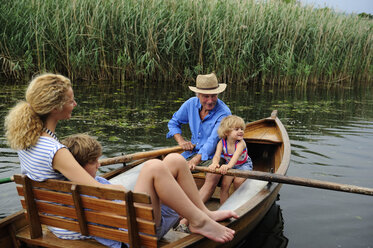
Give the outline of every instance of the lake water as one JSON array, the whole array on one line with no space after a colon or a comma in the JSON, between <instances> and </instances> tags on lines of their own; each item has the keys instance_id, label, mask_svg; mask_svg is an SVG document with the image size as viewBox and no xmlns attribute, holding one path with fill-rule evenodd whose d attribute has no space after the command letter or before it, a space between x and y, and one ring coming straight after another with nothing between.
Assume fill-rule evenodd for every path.
<instances>
[{"instance_id":1,"label":"lake water","mask_svg":"<svg viewBox=\"0 0 373 248\"><path fill-rule=\"evenodd\" d=\"M298 87L284 87L256 85L248 86L236 86L232 85L219 97L229 105L233 113L242 117L248 122L270 116L272 109L277 109L279 117L287 129L291 143L292 153L288 175L373 188L373 88L366 86L344 86L338 85ZM73 89L79 106L74 110L72 119L59 124L56 134L60 138L77 132L86 132L97 137L102 144L104 157L108 157L176 145L172 139L166 141L167 122L183 101L192 96L186 85L172 85L165 83L155 85L130 82L125 84L81 83ZM288 185L283 185L279 199L269 213L242 247L286 247L373 247L373 197L369 196ZM0 125L2 125L8 109L24 96L25 85L19 86L6 82L1 82L0 97ZM0 179L20 172L17 154L6 145L3 128L0 134ZM21 209L18 197L13 183L0 184L0 219ZM101 173L111 170L116 166L110 166L99 169ZM183 132L188 136L188 131L186 127Z\"/></svg>"}]
</instances>

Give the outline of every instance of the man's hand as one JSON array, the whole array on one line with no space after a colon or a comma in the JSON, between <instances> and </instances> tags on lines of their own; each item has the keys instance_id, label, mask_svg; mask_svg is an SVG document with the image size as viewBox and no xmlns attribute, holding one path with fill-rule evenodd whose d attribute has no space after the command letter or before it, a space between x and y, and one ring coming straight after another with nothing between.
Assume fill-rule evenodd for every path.
<instances>
[{"instance_id":1,"label":"man's hand","mask_svg":"<svg viewBox=\"0 0 373 248\"><path fill-rule=\"evenodd\" d=\"M187 161L187 165L188 165L190 170L194 170L197 165L201 162L201 159L202 155L200 154L198 154L194 156L191 160Z\"/></svg>"},{"instance_id":2,"label":"man's hand","mask_svg":"<svg viewBox=\"0 0 373 248\"><path fill-rule=\"evenodd\" d=\"M180 146L185 150L189 150L189 151L193 150L194 146L190 141L185 141L184 139L184 141L177 144Z\"/></svg>"},{"instance_id":3,"label":"man's hand","mask_svg":"<svg viewBox=\"0 0 373 248\"><path fill-rule=\"evenodd\" d=\"M189 151L193 150L194 146L191 142L192 141L188 141L184 140L184 138L180 135L182 134L176 134L175 133L174 138L180 147L181 146L185 151Z\"/></svg>"}]
</instances>

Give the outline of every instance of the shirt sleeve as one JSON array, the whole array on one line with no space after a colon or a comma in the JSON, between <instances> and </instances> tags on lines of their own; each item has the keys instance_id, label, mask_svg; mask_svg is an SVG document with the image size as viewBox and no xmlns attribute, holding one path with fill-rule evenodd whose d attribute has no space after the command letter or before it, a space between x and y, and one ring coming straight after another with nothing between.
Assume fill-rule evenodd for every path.
<instances>
[{"instance_id":1,"label":"shirt sleeve","mask_svg":"<svg viewBox=\"0 0 373 248\"><path fill-rule=\"evenodd\" d=\"M224 117L228 115L228 113L227 113L223 115L222 115L216 120L215 124L211 133L204 145L202 146L198 152L198 154L201 154L202 156L201 160L203 161L207 160L212 159L215 153L217 144L219 140L218 134L217 131L219 127L221 121Z\"/></svg>"},{"instance_id":2,"label":"shirt sleeve","mask_svg":"<svg viewBox=\"0 0 373 248\"><path fill-rule=\"evenodd\" d=\"M171 119L168 123L168 127L169 131L166 136L166 138L170 138L174 136L174 135L178 133L180 134L182 133L181 129L181 125L183 124L187 124L189 122L188 113L191 103L189 99L188 101L184 102L177 112L174 113Z\"/></svg>"}]
</instances>

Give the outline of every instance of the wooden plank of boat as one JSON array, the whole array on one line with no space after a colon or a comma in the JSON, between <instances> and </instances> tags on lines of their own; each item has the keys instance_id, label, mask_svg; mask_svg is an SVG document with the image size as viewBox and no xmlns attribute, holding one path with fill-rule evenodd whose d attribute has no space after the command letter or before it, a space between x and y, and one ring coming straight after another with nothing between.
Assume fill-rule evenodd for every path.
<instances>
[{"instance_id":1,"label":"wooden plank of boat","mask_svg":"<svg viewBox=\"0 0 373 248\"><path fill-rule=\"evenodd\" d=\"M212 209L233 209L239 214L240 218L236 220L229 220L221 223L234 229L236 233L234 240L224 245L224 247L234 247L257 225L267 212L277 197L281 184L248 179L239 189L234 192L222 206L218 205L219 189L218 187L211 200L207 202L207 206ZM256 121L247 124L244 137L248 148L249 154L253 161L254 166L254 170L270 172L285 175L290 161L290 142L286 131L282 123L277 117L277 112L273 111L271 117ZM113 163L121 163L131 161L127 166L115 170L104 175L104 176L114 182L126 181L123 183L130 189L135 181L136 175L141 167L141 162L154 157L161 157L170 152L180 152L179 148L173 148L160 152L155 151L152 155L148 157L142 153L137 157L127 158L121 160L116 158L106 164ZM183 247L187 246L198 247L215 247L221 245L212 241L197 234L189 234L178 232L171 230L159 243L159 247ZM16 247L20 244L16 237L15 233L27 224L22 210L0 221L0 241L1 247ZM197 185L201 186L204 181L204 173L196 173L194 175Z\"/></svg>"}]
</instances>

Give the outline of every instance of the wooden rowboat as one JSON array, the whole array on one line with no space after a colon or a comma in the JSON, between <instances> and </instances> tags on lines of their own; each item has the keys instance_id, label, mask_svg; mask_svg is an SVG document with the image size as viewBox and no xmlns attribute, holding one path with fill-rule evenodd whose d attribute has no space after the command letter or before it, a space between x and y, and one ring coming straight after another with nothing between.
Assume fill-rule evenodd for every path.
<instances>
[{"instance_id":1,"label":"wooden rowboat","mask_svg":"<svg viewBox=\"0 0 373 248\"><path fill-rule=\"evenodd\" d=\"M219 203L219 188L218 186L212 198L206 203L209 208L213 210L218 209L230 209L235 211L241 218L234 220L229 220L221 223L237 231L235 237L231 242L222 245L214 242L197 234L191 234L170 230L158 243L158 247L216 247L220 246L229 247L235 247L247 236L266 214L276 199L282 184L278 183L248 179L241 186L241 187L231 194L227 201L221 207ZM279 175L285 175L290 161L290 142L286 131L282 123L277 117L277 111L274 111L270 117L256 121L247 124L245 131L244 138L247 144L248 151L254 166L254 171L269 172ZM133 186L142 162L148 159L156 157L161 158L171 152L182 152L180 147L169 148L106 159L100 161L102 165L124 163L128 163L126 165L103 175L113 183L121 183L130 190ZM0 221L0 247L18 247L21 243L17 238L17 233L28 224L25 218L24 211L21 211L5 218ZM193 173L198 188L202 186L204 182L205 176L204 172ZM52 240L49 247L58 247L58 244L54 244Z\"/></svg>"}]
</instances>

